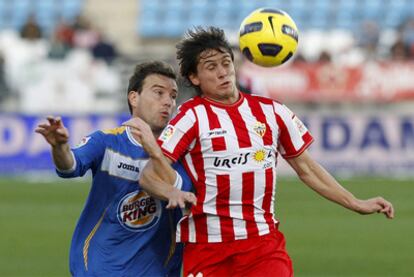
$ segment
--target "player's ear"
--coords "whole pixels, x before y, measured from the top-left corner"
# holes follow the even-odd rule
[[[139,93],[136,91],[130,91],[128,94],[128,102],[132,108],[132,109],[136,109],[137,107],[138,100],[139,96]]]
[[[189,79],[194,86],[198,86],[200,85],[200,81],[197,75],[193,73],[192,72],[189,76]]]

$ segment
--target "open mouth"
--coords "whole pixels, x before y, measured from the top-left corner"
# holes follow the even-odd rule
[[[220,85],[219,87],[224,88],[228,87],[232,84],[231,83],[230,81],[227,81],[221,84]]]

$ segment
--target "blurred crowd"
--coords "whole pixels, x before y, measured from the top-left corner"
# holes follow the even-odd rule
[[[3,101],[2,109],[16,109],[30,113],[53,112],[87,112],[91,110],[109,112],[119,110],[117,103],[111,95],[119,92],[121,85],[120,74],[111,65],[118,55],[116,48],[105,36],[101,31],[97,28],[85,16],[78,16],[74,22],[70,24],[63,21],[59,22],[51,34],[46,34],[36,21],[35,16],[30,16],[20,30],[4,30],[0,32],[0,101]],[[11,101],[5,103],[6,99]],[[110,100],[111,105],[107,105]]]
[[[60,21],[51,33],[41,29],[34,16],[30,16],[20,30],[0,30],[0,110],[21,111],[28,113],[73,113],[102,112],[107,113],[122,111],[124,107],[122,93],[126,76],[116,65],[119,61],[116,46],[87,18],[80,15],[71,23]],[[382,30],[376,21],[364,20],[356,31],[340,29],[332,30],[307,30],[300,33],[299,49],[290,65],[302,62],[311,63],[316,62],[329,63],[350,66],[357,66],[372,61],[409,61],[414,59],[414,18],[409,18],[395,30]],[[230,36],[237,50],[237,31]],[[235,64],[240,68],[245,60],[242,59]],[[171,61],[176,53],[171,52]]]
[[[311,30],[302,34],[298,53],[295,57],[295,62],[335,62],[342,64],[358,65],[368,61],[387,61],[391,60],[400,62],[405,61],[410,61],[414,59],[414,17],[409,17],[396,29],[381,29],[376,21],[372,20],[363,20],[358,29],[353,31],[337,29],[328,31],[318,30]]]

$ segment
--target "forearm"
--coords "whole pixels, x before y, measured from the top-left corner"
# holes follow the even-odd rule
[[[176,177],[176,171],[171,167],[171,163],[169,159],[165,157],[160,148],[159,149],[156,154],[151,155],[151,158],[147,165],[147,166],[151,168],[151,171],[153,175],[158,177],[159,178],[164,182],[171,185],[175,183]]]
[[[65,143],[66,144],[60,144],[53,146],[52,147],[52,152],[51,150],[53,161],[57,169],[62,170],[68,170],[72,168],[75,162],[73,158],[69,144]]]
[[[168,163],[167,160],[168,167],[171,169],[173,177],[171,182],[166,182],[163,178],[167,179],[172,176],[164,177],[166,176],[160,176],[159,170],[156,170],[156,165],[152,162],[151,158],[144,168],[140,177],[139,182],[141,187],[151,195],[162,200],[167,200],[169,195],[170,195],[172,190],[176,189],[174,185],[176,181],[177,177],[176,173]]]
[[[357,206],[358,199],[355,198],[354,195],[347,190],[343,187],[335,180],[331,174],[330,174],[317,163],[312,163],[309,167],[309,169],[306,173],[299,175],[300,179],[308,186],[322,196],[329,200],[339,204],[349,209],[354,211],[358,211],[358,204]]]

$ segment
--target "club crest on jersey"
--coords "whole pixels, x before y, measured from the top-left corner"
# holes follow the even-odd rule
[[[158,222],[162,213],[162,209],[160,201],[153,198],[149,196],[146,192],[142,191],[135,191],[124,196],[119,203],[117,208],[118,216],[119,223],[125,228],[131,231],[138,232],[145,231],[155,226]]]
[[[83,137],[79,143],[75,146],[75,148],[79,148],[87,144],[88,142],[91,138],[90,136],[86,136],[88,137]]]
[[[160,137],[160,140],[166,142],[164,141],[168,141],[172,136],[175,130],[175,127],[171,125],[168,125],[163,131]]]
[[[253,129],[255,132],[257,134],[262,137],[264,136],[266,131],[266,127],[265,123],[264,123],[257,121],[254,126]]]

